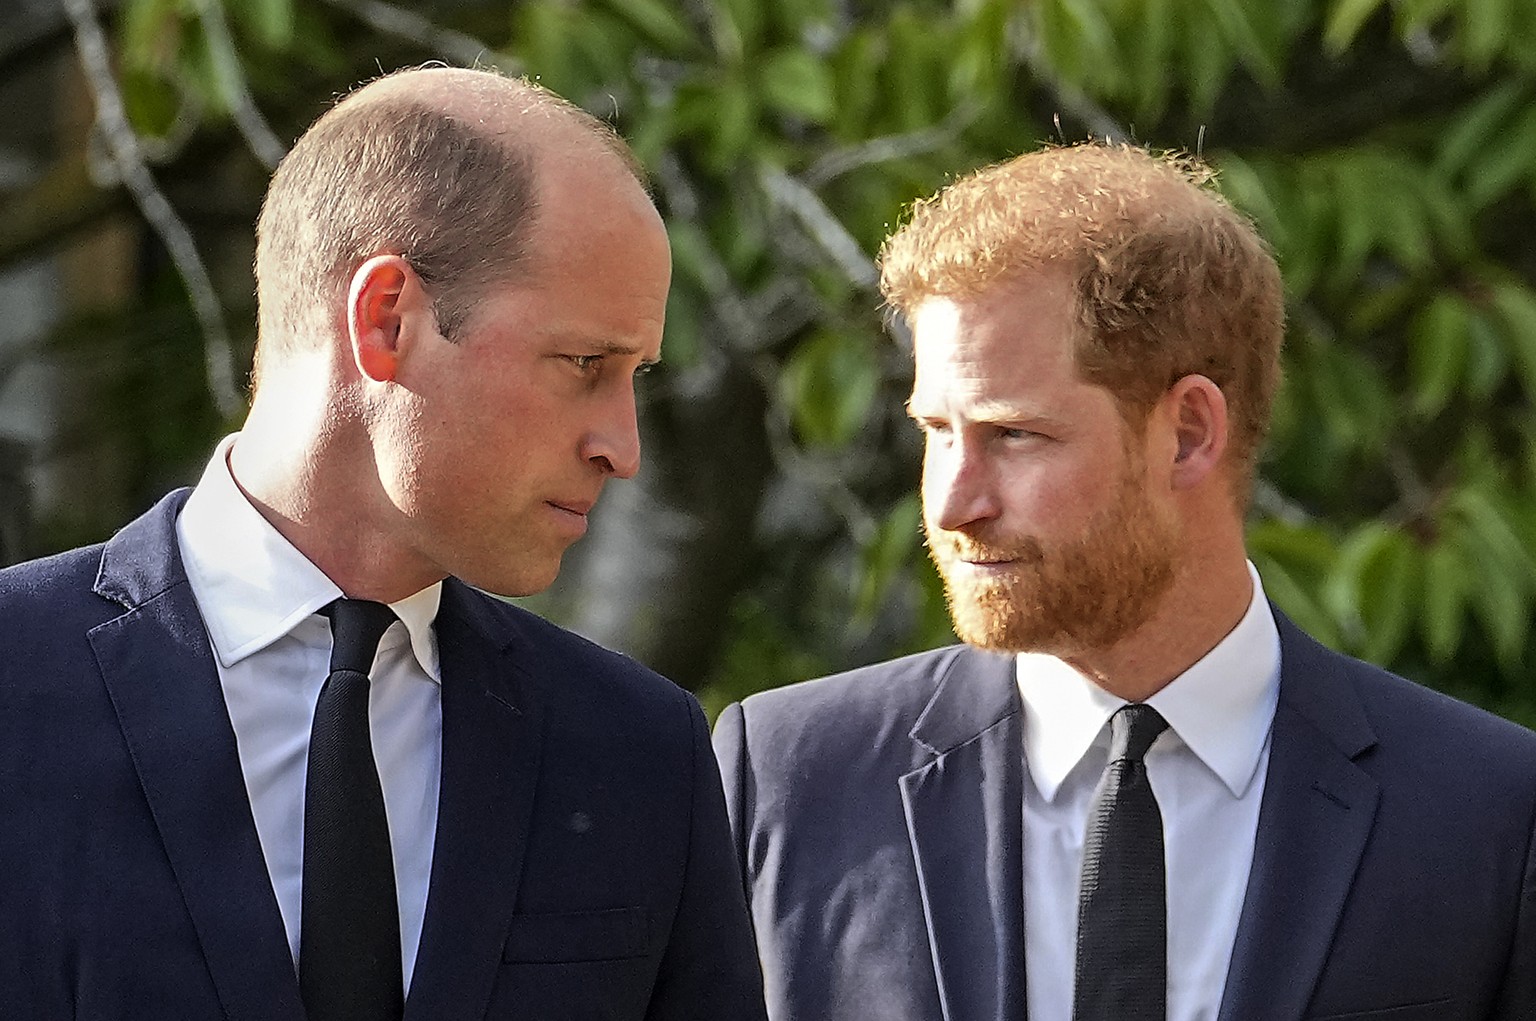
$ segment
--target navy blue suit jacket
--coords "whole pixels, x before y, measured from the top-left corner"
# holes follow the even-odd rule
[[[185,494],[173,494],[104,545],[0,571],[0,1019],[303,1021],[295,970],[256,832],[210,646],[177,553],[172,523]],[[692,697],[636,664],[450,579],[436,621],[442,669],[442,778],[434,857],[421,946],[405,1011],[411,1021],[762,1018],[760,978],[705,722]]]
[[[755,696],[723,713],[714,736],[765,970],[770,1016],[779,1021],[1020,1021],[1025,1015],[1022,807],[1023,797],[1022,712],[1010,658],[956,646]],[[1253,862],[1219,1021],[1505,1021],[1536,1018],[1536,734],[1360,662],[1331,653],[1281,618],[1282,677]]]

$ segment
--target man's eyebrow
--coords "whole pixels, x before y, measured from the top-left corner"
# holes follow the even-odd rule
[[[616,356],[640,356],[641,366],[648,367],[659,364],[659,359],[641,356],[642,349],[637,345],[627,343],[610,338],[598,337],[576,333],[568,334],[567,339],[591,346],[598,354]]]
[[[981,424],[1045,425],[1060,428],[1063,424],[1059,417],[1038,409],[1031,409],[998,401],[985,401],[963,408],[963,417],[969,421]],[[908,416],[919,421],[943,416],[943,409],[926,408],[909,397],[903,404]]]

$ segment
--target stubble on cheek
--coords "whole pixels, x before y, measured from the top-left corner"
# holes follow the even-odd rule
[[[1178,531],[1170,522],[1160,520],[1128,483],[1115,504],[1089,525],[1081,535],[1050,549],[1030,536],[999,544],[928,529],[929,553],[941,573],[956,634],[968,644],[1003,652],[1041,652],[1066,657],[1109,648],[1147,623],[1173,580]],[[965,561],[1010,561],[1006,566],[978,572]]]

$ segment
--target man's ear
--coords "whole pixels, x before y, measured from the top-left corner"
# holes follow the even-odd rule
[[[1193,488],[1205,480],[1221,464],[1229,439],[1229,422],[1225,397],[1219,386],[1206,376],[1191,373],[1176,381],[1159,403],[1172,424],[1177,445],[1171,471],[1171,481],[1175,489]]]
[[[352,358],[361,376],[374,382],[392,381],[395,377],[404,346],[422,325],[421,313],[427,313],[426,325],[433,324],[431,305],[419,278],[407,260],[397,255],[379,255],[366,260],[354,273],[349,284],[347,312],[348,336]]]

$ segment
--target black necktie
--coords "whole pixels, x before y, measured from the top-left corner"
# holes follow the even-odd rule
[[[1073,1021],[1164,1021],[1166,1014],[1166,882],[1161,814],[1147,777],[1143,755],[1168,725],[1153,707],[1133,703],[1122,707],[1112,716],[1110,758],[1094,796],[1086,831],[1080,883]]]
[[[332,620],[333,644],[330,672],[318,697],[309,746],[305,801],[299,978],[308,1021],[398,1021],[403,1013],[403,984],[398,909],[388,824],[371,742],[368,713],[371,667],[381,636],[396,616],[386,605],[375,602],[339,598],[322,612]]]

